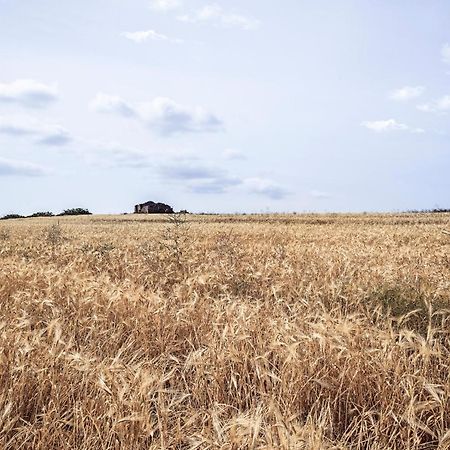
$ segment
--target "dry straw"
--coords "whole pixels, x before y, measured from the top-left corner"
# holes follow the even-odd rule
[[[113,217],[61,218],[58,226],[53,218],[16,221],[0,233],[0,449],[446,449],[450,448],[449,304],[450,284],[449,241],[436,228],[449,228],[450,218],[447,214],[425,215],[305,216],[192,216],[169,223],[159,217]]]

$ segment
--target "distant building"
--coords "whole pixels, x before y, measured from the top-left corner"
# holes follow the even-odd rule
[[[135,205],[134,213],[137,214],[173,214],[174,212],[172,207],[163,203],[157,203],[151,201],[141,204]]]

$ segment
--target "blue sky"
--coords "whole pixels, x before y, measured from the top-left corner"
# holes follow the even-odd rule
[[[449,119],[450,105],[450,2],[433,0],[285,0],[278,2],[266,0],[77,0],[0,0],[0,214],[86,207],[99,214],[132,211],[134,204],[153,199],[195,212],[390,211],[450,206],[450,178]]]

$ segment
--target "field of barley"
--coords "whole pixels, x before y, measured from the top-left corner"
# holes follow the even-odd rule
[[[0,449],[9,449],[133,449],[450,449],[450,261],[450,219],[450,214],[394,214],[390,215],[294,215],[210,216],[97,216],[13,220],[0,222]]]

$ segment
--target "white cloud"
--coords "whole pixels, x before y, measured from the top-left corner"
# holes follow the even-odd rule
[[[435,112],[435,110],[433,106],[429,103],[425,104],[423,104],[417,105],[417,109],[424,112]]]
[[[242,184],[242,179],[231,175],[225,170],[213,164],[199,160],[180,158],[178,159],[173,159],[157,164],[156,171],[163,180],[182,184],[188,191],[200,194],[221,194],[226,192],[231,188]]]
[[[407,131],[415,133],[423,133],[426,131],[421,128],[412,128],[405,124],[397,122],[395,119],[387,119],[389,120],[369,121],[365,121],[361,123],[361,125],[373,131],[378,133],[394,131]]]
[[[235,149],[229,148],[225,149],[222,153],[223,158],[227,160],[245,160],[246,158],[244,154],[240,151]]]
[[[178,9],[182,4],[181,0],[151,0],[150,3],[150,8],[156,11],[166,12],[172,10]]]
[[[55,124],[40,122],[33,118],[27,116],[3,117],[0,116],[0,133],[3,134],[15,137],[31,136],[36,143],[44,145],[55,146],[62,146],[72,141],[72,137],[68,131],[59,125]]]
[[[163,34],[157,32],[153,30],[145,30],[147,31],[128,32],[124,32],[120,35],[139,44],[146,42],[150,40],[157,41],[164,41],[179,44],[183,43],[184,41],[180,39],[171,38]]]
[[[398,122],[394,119],[387,119],[389,120],[371,121],[366,121],[362,123],[362,127],[363,126],[373,131],[378,132],[382,132],[396,130],[407,130],[410,128],[406,125]]]
[[[220,176],[222,177],[209,178],[192,180],[187,186],[190,191],[195,193],[206,194],[222,194],[228,192],[229,189],[242,184],[242,180],[236,177],[228,176]]]
[[[410,86],[406,86],[391,92],[390,97],[392,100],[401,101],[407,101],[419,97],[423,94],[425,90],[425,86],[416,86],[414,87]]]
[[[30,162],[24,161],[7,159],[0,157],[0,176],[26,176],[33,177],[44,176],[50,173],[48,169]]]
[[[442,61],[447,64],[450,64],[450,45],[449,43],[445,43],[442,47],[441,49],[441,53]]]
[[[201,160],[194,156],[190,156],[184,153],[172,152],[169,158],[165,152],[144,151],[126,147],[114,142],[104,142],[84,141],[80,140],[80,150],[76,150],[80,156],[84,158],[88,164],[103,168],[127,168],[145,170],[149,170],[152,176],[158,176],[162,183],[173,183],[183,186],[187,191],[199,194],[221,194],[227,192],[230,188],[242,184],[242,180],[229,174],[226,170],[210,162]]]
[[[84,158],[87,163],[103,168],[116,168],[137,169],[148,172],[153,177],[158,177],[162,183],[175,184],[183,187],[186,191],[197,194],[222,194],[232,191],[259,195],[275,200],[281,199],[290,194],[285,188],[270,179],[255,177],[243,178],[233,174],[221,164],[203,159],[194,153],[176,150],[165,151],[159,150],[140,150],[124,146],[116,142],[107,142],[77,139],[77,145],[71,148],[78,156]]]
[[[209,22],[226,27],[234,27],[246,30],[255,30],[259,28],[261,23],[258,19],[251,18],[235,13],[228,13],[220,6],[216,4],[210,4],[212,5],[207,5],[193,13],[179,16],[178,21],[194,23],[199,22]]]
[[[216,132],[221,130],[223,126],[221,120],[201,106],[187,106],[179,104],[169,98],[157,97],[153,101],[140,103],[134,106],[119,97],[100,93],[94,99],[91,103],[91,108],[100,112],[113,113],[127,117],[135,117],[147,126],[162,135],[167,136],[184,133],[205,132]]]
[[[104,113],[113,113],[127,117],[131,117],[136,115],[133,107],[124,100],[118,96],[111,95],[102,93],[98,93],[95,97],[91,102],[89,106],[93,110]]]
[[[264,196],[275,200],[283,198],[290,194],[287,190],[271,180],[260,178],[241,178],[230,173],[226,168],[211,161],[205,161],[194,155],[183,152],[172,151],[168,157],[167,152],[157,151],[146,151],[129,148],[114,142],[98,142],[80,139],[74,150],[80,156],[85,158],[87,163],[106,168],[116,167],[146,170],[153,176],[159,177],[162,183],[173,183],[184,187],[187,191],[198,194],[222,194],[237,188],[241,188],[248,193]]]
[[[181,183],[191,192],[203,194],[220,194],[225,193],[234,188],[241,187],[249,193],[264,196],[276,200],[286,197],[289,193],[286,189],[273,181],[268,179],[255,177],[253,178],[242,178],[233,175],[223,168],[210,163],[206,163],[200,160],[188,160],[182,159],[174,159],[158,164],[156,172],[165,180],[173,181]]]
[[[256,177],[252,178],[247,178],[243,180],[243,184],[246,189],[251,193],[262,195],[275,200],[281,199],[286,197],[289,193],[286,189],[271,180],[263,178]]]
[[[446,111],[450,110],[450,95],[447,95],[442,97],[436,101],[436,105],[437,109],[442,111]]]
[[[214,115],[202,107],[198,106],[193,107],[181,105],[168,98],[158,97],[151,102],[141,104],[139,108],[140,116],[145,123],[151,128],[155,129],[160,133],[164,135],[171,135],[180,133],[195,132],[212,132],[219,131],[222,127],[222,122]]]
[[[142,169],[152,169],[152,172],[166,180],[182,182],[183,184],[205,180],[217,179],[226,176],[226,171],[209,162],[200,160],[196,155],[178,151],[144,150],[128,147],[116,142],[109,142],[78,139],[79,145],[75,150],[79,155],[84,157],[88,163],[103,167],[116,167]]]
[[[28,107],[39,108],[44,107],[56,100],[58,96],[58,88],[54,85],[48,85],[29,79],[21,79],[8,83],[0,83],[0,102],[7,103],[13,103]]]
[[[38,135],[37,143],[44,145],[53,146],[62,146],[67,144],[73,140],[73,139],[67,130],[62,127],[58,125],[51,125],[46,130],[45,128],[40,131],[40,135]]]
[[[185,160],[181,159],[182,160],[175,160],[166,162],[159,165],[159,170],[161,174],[169,178],[181,180],[213,179],[223,175],[223,171],[214,166],[208,165],[202,162]]]
[[[429,103],[425,104],[418,105],[417,107],[420,111],[427,112],[444,113],[450,110],[450,95],[446,95],[438,99],[433,101]]]

